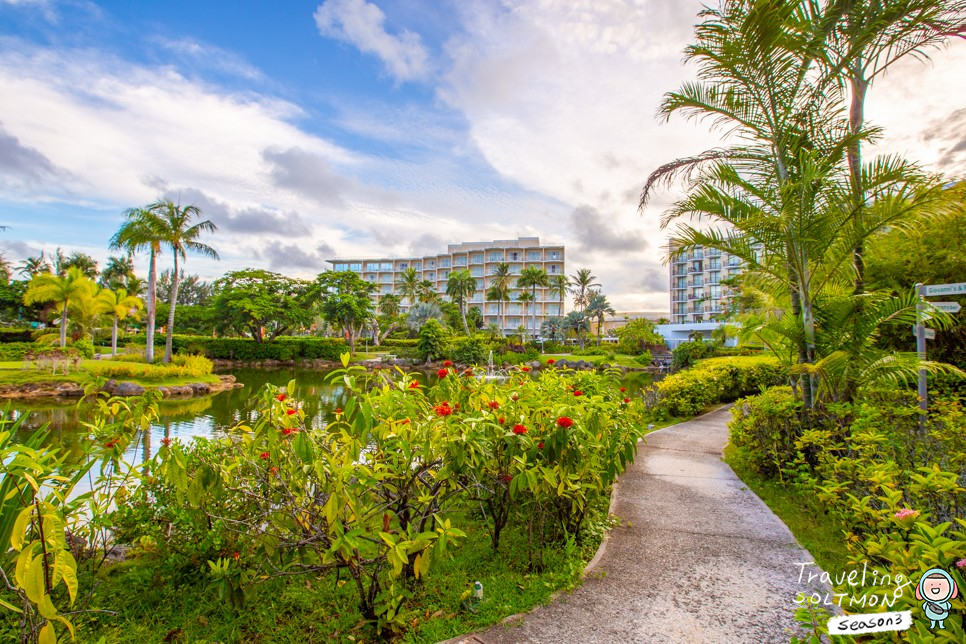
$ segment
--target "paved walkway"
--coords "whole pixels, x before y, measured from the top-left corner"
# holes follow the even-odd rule
[[[814,559],[798,545],[785,525],[736,476],[720,457],[727,440],[727,408],[650,434],[632,467],[621,477],[611,509],[621,520],[621,526],[612,530],[601,556],[591,569],[583,585],[546,606],[481,633],[455,638],[452,642],[499,644],[513,642],[582,643],[786,643],[797,592],[820,589],[798,584],[800,564]]]

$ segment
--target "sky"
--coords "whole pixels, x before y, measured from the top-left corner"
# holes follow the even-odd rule
[[[250,266],[311,279],[337,257],[434,255],[453,243],[535,236],[567,247],[567,273],[590,267],[617,311],[667,311],[668,271],[662,266],[668,233],[659,227],[660,212],[679,195],[672,190],[660,194],[643,213],[636,206],[646,175],[670,160],[722,144],[705,124],[656,118],[662,96],[693,77],[693,68],[681,62],[702,2],[695,0],[290,0],[168,0],[160,2],[65,0],[0,0],[0,225],[0,250],[11,263],[55,248],[86,252],[102,262],[125,211],[163,197],[198,206],[219,230],[205,240],[221,254],[220,262],[190,255],[183,268],[208,280]],[[966,43],[958,41],[923,62],[906,60],[870,90],[866,118],[885,131],[868,155],[898,153],[957,179],[966,175]]]

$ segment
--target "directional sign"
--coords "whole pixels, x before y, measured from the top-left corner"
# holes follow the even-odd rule
[[[930,302],[931,306],[936,308],[945,312],[954,314],[959,312],[961,309],[961,305],[957,302]]]
[[[926,330],[925,328],[925,335],[924,337],[928,340],[934,340],[935,338],[935,331],[936,330],[927,328]]]
[[[966,295],[966,283],[949,283],[951,284],[925,285],[922,288],[922,296],[927,297],[932,297],[946,295]]]

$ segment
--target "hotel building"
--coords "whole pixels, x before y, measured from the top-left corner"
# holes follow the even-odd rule
[[[678,250],[680,243],[672,238],[669,242],[670,262],[670,319],[672,324],[688,324],[720,321],[730,310],[730,294],[728,288],[722,285],[721,281],[739,274],[743,270],[742,262],[739,258],[717,250],[698,247],[685,252]]]
[[[354,271],[364,279],[380,286],[373,298],[395,292],[403,271],[413,268],[420,272],[423,279],[432,283],[440,295],[445,296],[447,281],[453,271],[468,269],[477,282],[477,290],[468,302],[468,308],[479,307],[483,314],[485,327],[494,322],[503,328],[504,333],[512,333],[522,326],[531,327],[533,313],[536,306],[536,324],[538,333],[541,323],[550,317],[563,316],[559,296],[551,298],[549,288],[536,288],[536,302],[527,304],[525,321],[523,317],[523,304],[516,299],[524,289],[516,288],[516,282],[525,267],[535,266],[544,269],[549,276],[565,275],[565,250],[562,244],[541,245],[538,237],[522,237],[515,240],[497,240],[489,242],[470,242],[448,245],[446,253],[406,258],[343,258],[327,260],[335,271]],[[510,286],[510,301],[504,303],[506,324],[502,324],[499,301],[486,301],[486,290],[490,287],[493,270],[501,262],[508,263],[513,276]],[[403,300],[402,309],[407,310],[411,303]]]

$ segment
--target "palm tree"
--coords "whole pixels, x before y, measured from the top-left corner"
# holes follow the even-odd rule
[[[110,241],[110,249],[126,249],[130,255],[146,248],[149,252],[149,262],[146,309],[147,314],[146,325],[146,343],[145,358],[148,363],[153,363],[154,357],[155,319],[156,313],[157,257],[161,249],[161,238],[163,226],[159,216],[149,208],[132,208],[124,212],[126,220]],[[138,292],[132,287],[129,292]]]
[[[177,300],[180,274],[178,264],[179,257],[184,260],[188,250],[215,259],[220,258],[214,249],[198,240],[202,234],[214,232],[218,227],[208,219],[192,224],[192,220],[201,216],[201,210],[194,205],[182,206],[169,200],[163,200],[151,205],[149,209],[156,213],[162,224],[160,242],[171,248],[174,261],[172,275],[172,282],[169,298],[169,309],[165,348],[163,362],[167,363],[171,361],[175,312]]]
[[[400,275],[395,285],[400,295],[406,298],[408,307],[413,306],[416,302],[421,290],[421,274],[413,267],[407,267]]]
[[[510,300],[510,288],[512,280],[512,273],[509,263],[505,262],[500,262],[494,266],[491,275],[490,285],[494,293],[499,295],[496,299],[500,300],[501,320],[502,329],[506,329],[506,308],[505,303]]]
[[[852,205],[857,220],[861,220],[870,194],[864,184],[861,149],[866,97],[872,83],[902,58],[909,56],[921,59],[929,58],[925,50],[943,47],[952,37],[966,34],[966,7],[961,0],[849,0],[826,3],[824,13],[812,16],[815,29],[828,36],[827,46],[823,48],[824,56],[819,59],[824,67],[824,82],[842,89],[847,85],[849,90],[849,130],[852,135],[848,150],[848,161],[852,192]],[[853,256],[855,273],[854,292],[860,295],[864,290],[864,240],[860,239]]]
[[[468,336],[470,334],[466,316],[466,301],[475,294],[477,287],[477,283],[468,270],[463,269],[452,272],[448,278],[446,292],[453,302],[458,305],[465,331]]]
[[[603,325],[606,315],[613,315],[616,313],[607,300],[606,296],[598,292],[595,292],[589,297],[587,306],[584,311],[585,315],[589,318],[596,318],[597,322],[597,346],[599,346],[601,341]]]
[[[574,296],[574,304],[576,308],[582,311],[587,305],[590,292],[595,288],[599,288],[600,284],[596,282],[597,277],[592,274],[591,269],[582,268],[578,269],[577,273],[570,278],[570,291]]]
[[[124,288],[120,288],[115,291],[105,287],[97,295],[98,303],[102,305],[103,309],[112,316],[112,357],[116,356],[118,329],[118,322],[139,311],[143,309],[144,303],[140,298],[128,294]]]
[[[525,323],[527,315],[527,309],[528,303],[533,302],[533,296],[529,293],[525,291],[521,291],[517,296],[517,300],[523,304],[523,316],[524,324],[520,326],[526,333],[527,329]]]
[[[549,277],[549,296],[557,296],[559,300],[559,308],[558,315],[562,317],[564,315],[565,301],[566,294],[569,292],[570,284],[570,279],[565,275],[560,274]]]
[[[380,314],[390,317],[395,317],[399,315],[400,307],[400,296],[392,293],[387,293],[380,297],[378,306]]]
[[[419,283],[418,301],[422,303],[429,303],[438,304],[441,299],[439,294],[437,291],[433,282],[427,279],[423,279]]]
[[[563,320],[563,327],[566,331],[574,333],[577,337],[581,349],[585,347],[583,333],[589,331],[589,322],[587,317],[584,312],[575,310],[568,313]]]
[[[409,309],[406,319],[406,324],[412,331],[417,332],[425,325],[428,320],[433,319],[440,321],[443,319],[443,314],[439,306],[434,303],[417,302]]]
[[[561,317],[551,317],[544,321],[541,326],[541,335],[553,341],[564,339],[566,332],[564,328],[564,319]]]
[[[126,286],[128,282],[134,275],[134,269],[133,260],[130,255],[120,257],[114,256],[110,256],[107,261],[105,268],[101,271],[100,278],[100,283],[102,287],[114,289]]]
[[[76,267],[80,269],[85,276],[92,280],[96,279],[98,275],[98,270],[97,261],[91,256],[75,250],[70,256],[60,259],[59,264],[58,274],[64,273],[71,267]],[[60,255],[60,249],[58,249],[58,255]]]
[[[89,294],[95,287],[94,283],[89,279],[77,268],[70,268],[65,276],[60,276],[49,273],[37,273],[30,281],[24,294],[24,304],[29,305],[37,303],[52,302],[61,313],[60,330],[60,347],[66,347],[66,333],[69,307],[73,300]]]
[[[18,271],[21,275],[29,280],[39,273],[52,273],[52,268],[43,251],[37,257],[28,257],[18,265]]]
[[[521,288],[530,287],[531,291],[533,307],[533,322],[532,327],[534,337],[537,333],[536,313],[537,315],[537,302],[536,289],[540,287],[544,288],[549,286],[549,277],[545,269],[538,266],[528,266],[522,271],[520,276],[517,281],[517,286]]]
[[[13,268],[11,264],[1,252],[0,255],[0,280],[4,284],[8,284],[12,274],[12,270]]]

